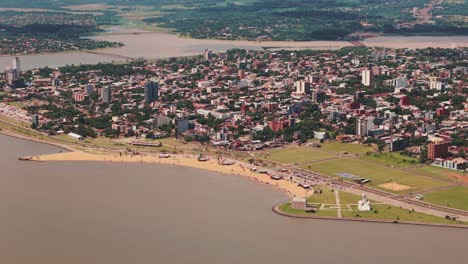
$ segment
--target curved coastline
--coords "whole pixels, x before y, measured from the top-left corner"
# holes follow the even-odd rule
[[[330,220],[339,221],[360,222],[371,223],[392,224],[396,224],[413,225],[422,226],[443,227],[464,229],[468,229],[468,225],[456,224],[431,223],[425,222],[416,222],[400,220],[371,219],[367,218],[352,218],[342,217],[342,218],[326,216],[304,215],[293,214],[284,212],[278,208],[281,205],[285,203],[281,203],[272,207],[272,211],[277,214],[283,216],[291,218],[309,219],[318,220]]]

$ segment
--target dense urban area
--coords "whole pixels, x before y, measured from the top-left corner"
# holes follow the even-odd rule
[[[61,67],[57,69],[46,68],[25,72],[20,76],[20,59],[14,60],[13,67],[6,70],[2,109],[6,111],[16,105],[22,105],[24,118],[33,118],[33,127],[50,135],[73,132],[85,137],[141,137],[150,139],[174,136],[234,149],[249,150],[281,145],[284,142],[306,142],[311,139],[377,144],[379,151],[401,151],[402,155],[419,158],[419,162],[437,161],[441,165],[464,170],[467,129],[466,100],[467,56],[468,52],[466,48],[449,49],[395,50],[363,48],[345,48],[338,51],[283,51],[275,52],[236,50],[215,54],[208,49],[203,57],[175,58],[151,63],[142,60],[124,64],[103,64]]]

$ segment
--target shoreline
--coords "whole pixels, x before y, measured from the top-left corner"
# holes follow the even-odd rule
[[[297,184],[297,182],[287,180],[289,176],[279,180],[274,180],[270,178],[270,174],[259,173],[258,170],[265,169],[248,163],[234,159],[226,159],[234,164],[231,165],[223,165],[218,162],[216,158],[211,157],[207,162],[198,161],[196,155],[190,154],[170,154],[170,158],[161,158],[159,153],[144,153],[135,155],[131,154],[123,155],[116,150],[109,150],[112,152],[107,152],[103,149],[88,149],[80,150],[68,145],[35,138],[19,134],[9,130],[4,129],[0,129],[0,134],[11,137],[38,143],[54,146],[64,150],[64,152],[49,154],[43,154],[26,157],[26,161],[40,162],[55,161],[82,161],[97,162],[120,163],[143,163],[150,164],[171,165],[181,167],[186,167],[213,172],[229,176],[239,176],[260,184],[270,185],[278,191],[283,192],[290,199],[297,197],[305,198],[313,194],[313,188],[309,190],[304,189]],[[366,222],[389,223],[394,223],[395,220],[341,218],[314,216],[304,216],[291,214],[280,211],[276,212],[274,208],[280,205],[275,205],[272,210],[281,215],[296,218],[355,221]],[[429,223],[419,222],[397,221],[401,224],[423,225],[430,226],[443,226],[454,227],[454,225],[448,224]],[[251,171],[251,167],[257,167],[257,172]],[[460,225],[459,228],[468,228],[468,226]],[[438,214],[427,213],[434,215]]]
[[[181,34],[177,32],[167,31],[152,31],[134,28],[128,29],[121,27],[122,31],[118,31],[100,32],[96,34],[82,37],[82,38],[100,41],[108,41],[110,40],[100,39],[112,36],[158,35],[161,34],[168,35],[185,40],[189,40],[203,42],[213,42],[206,45],[216,44],[225,45],[245,45],[247,49],[255,47],[274,47],[274,49],[301,50],[308,49],[339,49],[345,47],[351,47],[355,45],[346,40],[302,40],[298,41],[292,40],[275,40],[261,41],[245,39],[235,39],[231,40],[215,38],[195,38]],[[124,42],[120,42],[123,46],[92,49],[73,50],[67,51],[48,52],[9,54],[0,54],[0,58],[20,56],[52,55],[94,52],[100,53],[101,52],[110,53],[102,56],[112,55],[110,56],[122,56],[119,54],[114,54],[111,52],[127,46]],[[443,35],[439,34],[435,35],[421,34],[383,34],[367,37],[358,41],[369,47],[379,47],[380,42],[370,42],[366,44],[366,41],[378,38],[400,38],[423,37],[437,37],[441,38],[448,37],[467,37],[468,35],[447,34]],[[462,47],[466,47],[465,43],[459,43]],[[437,48],[437,45],[432,46]]]
[[[468,225],[456,224],[431,223],[427,222],[419,222],[399,220],[372,219],[368,218],[356,218],[342,217],[342,218],[326,216],[316,216],[312,214],[310,215],[302,215],[287,213],[279,209],[280,204],[275,205],[271,208],[273,212],[281,216],[292,218],[306,219],[315,220],[322,220],[343,221],[352,222],[373,223],[388,224],[411,225],[421,226],[442,227],[449,228],[468,229]]]
[[[171,154],[169,158],[162,158],[158,156],[145,154],[133,155],[134,154],[120,155],[119,153],[107,154],[97,154],[74,150],[74,151],[34,156],[30,157],[30,161],[46,162],[49,161],[83,161],[98,162],[121,163],[135,163],[160,164],[194,168],[218,173],[226,175],[231,175],[243,177],[258,183],[269,185],[287,194],[289,198],[296,197],[306,197],[311,195],[313,191],[304,189],[295,183],[284,179],[280,180],[274,180],[270,178],[270,175],[252,171],[249,169],[255,166],[236,160],[229,160],[233,162],[232,166],[219,164],[216,158],[211,158],[207,161],[198,161],[194,155],[184,154]]]

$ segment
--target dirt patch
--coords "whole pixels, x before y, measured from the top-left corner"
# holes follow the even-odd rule
[[[468,183],[468,175],[466,175],[455,173],[450,173],[449,176],[453,177],[459,180],[465,182],[463,183]]]
[[[388,182],[390,183],[386,183],[378,185],[379,187],[393,191],[403,191],[411,189],[411,187],[394,182]]]

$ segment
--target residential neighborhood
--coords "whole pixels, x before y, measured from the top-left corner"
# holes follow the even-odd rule
[[[71,66],[54,69],[47,68],[21,72],[17,59],[3,77],[5,86],[0,109],[2,113],[21,120],[29,119],[33,128],[49,135],[74,133],[84,137],[134,138],[148,140],[171,137],[187,142],[196,141],[225,149],[247,151],[278,147],[293,142],[300,144],[309,140],[349,142],[378,146],[379,151],[399,152],[403,155],[418,158],[421,163],[433,162],[438,166],[456,170],[465,170],[468,126],[467,78],[468,52],[467,48],[449,49],[410,49],[398,50],[357,47],[331,51],[277,51],[230,50],[221,54],[206,50],[204,56],[174,58],[152,62],[138,60],[123,64],[106,64]],[[15,87],[19,80],[22,85]]]

